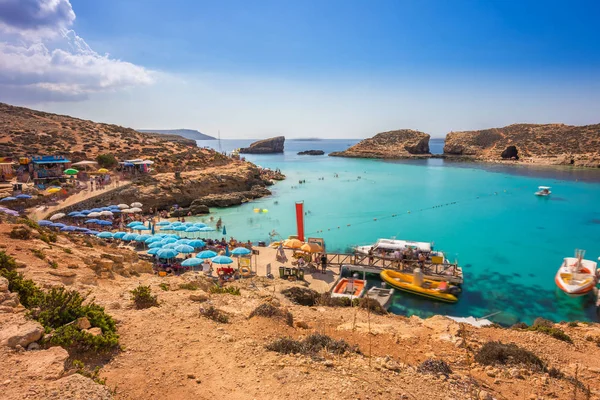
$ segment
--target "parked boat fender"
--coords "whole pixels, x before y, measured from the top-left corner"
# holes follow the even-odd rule
[[[423,284],[424,277],[421,269],[419,268],[415,268],[413,272],[413,283],[418,286],[421,287]]]

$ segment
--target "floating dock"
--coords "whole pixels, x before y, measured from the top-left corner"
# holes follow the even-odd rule
[[[387,311],[391,305],[391,301],[395,290],[392,288],[372,287],[367,293],[365,297],[376,300],[381,306],[381,307]]]
[[[426,261],[422,267],[419,262],[415,260],[399,260],[394,258],[372,255],[331,253],[327,255],[328,265],[350,266],[354,271],[356,267],[360,267],[360,271],[364,271],[370,273],[380,274],[385,269],[395,270],[401,272],[412,273],[415,268],[421,268],[425,278],[431,280],[448,282],[458,286],[462,285],[464,281],[462,268],[456,264],[449,263],[439,264],[434,264]]]

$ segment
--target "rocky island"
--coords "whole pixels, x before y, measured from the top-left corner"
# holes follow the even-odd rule
[[[245,154],[264,154],[283,153],[284,149],[285,136],[278,136],[271,138],[262,140],[252,143],[249,147],[240,149],[240,153]]]
[[[297,155],[324,155],[324,151],[322,150],[305,150],[307,151],[302,151],[297,153]]]
[[[390,159],[413,158],[430,157],[429,142],[430,135],[422,132],[407,129],[384,132],[378,134],[371,138],[366,139],[351,147],[344,151],[329,153],[329,156],[364,158],[375,158]]]
[[[446,137],[444,149],[444,155],[449,158],[458,158],[494,162],[509,161],[525,163],[552,165],[569,165],[585,167],[600,167],[600,124],[583,126],[574,126],[562,124],[515,124],[500,128],[494,128],[476,131],[450,132]]]

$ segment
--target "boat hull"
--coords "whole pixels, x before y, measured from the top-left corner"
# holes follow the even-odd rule
[[[558,288],[570,297],[578,297],[587,295],[593,291],[598,282],[597,277],[595,274],[597,265],[595,262],[587,260],[581,260],[581,265],[577,264],[580,262],[575,258],[565,258],[563,263],[555,275],[555,282]]]
[[[399,272],[392,270],[383,270],[380,274],[382,280],[392,287],[396,289],[434,300],[449,303],[455,303],[459,300],[454,294],[441,292],[438,288],[442,282],[435,281],[424,278],[424,282],[431,286],[428,288],[422,287],[414,284],[412,275]]]
[[[331,293],[331,297],[345,297],[351,299],[360,298],[364,295],[366,287],[366,281],[360,279],[348,278],[341,278],[334,286]],[[348,290],[350,285],[352,285],[352,289]]]

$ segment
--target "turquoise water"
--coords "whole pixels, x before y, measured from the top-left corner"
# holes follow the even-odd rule
[[[540,316],[553,320],[597,320],[596,311],[589,299],[569,299],[555,288],[553,278],[563,257],[573,255],[576,248],[587,249],[586,258],[596,260],[600,253],[600,171],[499,166],[445,162],[439,159],[398,162],[295,155],[297,151],[309,149],[341,150],[357,142],[348,140],[328,140],[315,142],[286,142],[286,153],[282,155],[249,155],[248,159],[264,167],[279,168],[288,178],[272,187],[273,196],[237,207],[215,210],[215,214],[222,217],[227,229],[227,235],[245,239],[269,241],[268,233],[274,230],[284,237],[295,233],[295,201],[305,201],[305,229],[307,236],[324,237],[329,252],[348,250],[351,246],[372,243],[379,238],[395,238],[422,241],[434,241],[436,248],[445,251],[450,260],[457,259],[464,270],[465,282],[460,301],[452,305],[431,302],[408,294],[398,294],[391,309],[395,314],[427,316],[438,313],[460,316],[482,316],[500,311],[492,320],[506,325],[519,321],[530,322]],[[552,186],[553,195],[548,199],[532,195],[540,184]],[[222,150],[229,150],[251,142],[221,141]],[[255,207],[269,209],[267,214],[253,213]],[[199,144],[219,145],[213,141]],[[307,184],[297,184],[302,178]]]

